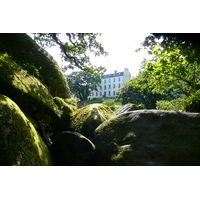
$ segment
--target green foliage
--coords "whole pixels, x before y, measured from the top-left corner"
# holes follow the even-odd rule
[[[122,105],[110,105],[112,106],[108,106],[110,107],[112,111],[115,111],[122,107]]]
[[[90,73],[84,72],[85,71],[80,71],[78,72],[72,72],[70,75],[66,76],[70,89],[72,93],[73,94],[82,101],[87,100],[90,95],[91,91],[93,90],[97,90],[97,86],[101,83],[101,80],[100,76],[95,76]]]
[[[140,73],[137,77],[133,78],[126,82],[126,83],[120,90],[118,94],[118,98],[121,99],[122,99],[122,104],[132,103],[138,105],[144,105],[141,107],[144,107],[148,109],[151,109],[156,108],[156,101],[162,99],[162,96],[159,94],[153,94],[152,90],[147,83],[147,82],[144,78],[144,73]]]
[[[156,108],[159,110],[165,110],[174,111],[178,111],[180,112],[185,111],[184,108],[184,100],[186,99],[182,98],[176,98],[178,99],[174,99],[170,101],[168,100],[161,100],[156,102]]]
[[[93,73],[96,75],[102,72],[105,72],[105,68],[100,66],[101,67],[93,66],[90,61],[90,57],[86,54],[88,54],[88,52],[92,53],[96,56],[98,56],[102,55],[107,56],[108,54],[104,49],[101,44],[101,43],[97,41],[98,37],[102,35],[101,34],[95,33],[68,33],[64,34],[54,33],[36,33],[35,35],[34,33],[34,38],[40,45],[44,47],[47,46],[51,47],[52,46],[59,46],[62,58],[66,61],[70,63],[69,65],[64,68],[64,70],[70,69],[74,69],[74,67],[77,67],[87,72]]]
[[[105,102],[104,101],[104,98],[97,98],[99,99],[95,99],[88,101],[88,104],[101,103]]]
[[[143,45],[152,55],[152,59],[147,61],[146,61],[145,65],[142,70],[144,75],[143,80],[145,80],[144,87],[149,87],[153,93],[163,94],[167,99],[170,92],[170,95],[174,99],[178,99],[171,102],[162,102],[158,103],[158,107],[165,107],[166,105],[170,107],[170,109],[177,109],[191,111],[196,110],[197,112],[198,105],[198,101],[192,100],[191,95],[196,99],[195,94],[200,88],[200,47],[195,43],[184,41],[175,37],[166,36],[160,37],[156,37],[152,35],[145,39]],[[184,103],[179,104],[179,97],[185,96]],[[192,104],[195,109],[188,105]],[[188,106],[186,106],[187,102]],[[193,104],[197,104],[196,106]],[[180,104],[182,107],[180,108]]]
[[[110,106],[114,105],[115,99],[105,99],[103,103],[104,104],[108,106]]]
[[[185,111],[196,112],[200,112],[200,90],[198,90],[194,93],[189,97],[188,97],[184,103],[184,107]]]
[[[23,69],[27,71],[30,75],[32,75],[43,82],[44,84],[44,80],[42,76],[40,75],[39,70],[40,69],[38,69],[32,64],[26,62],[22,62],[21,60],[21,64],[20,64]]]

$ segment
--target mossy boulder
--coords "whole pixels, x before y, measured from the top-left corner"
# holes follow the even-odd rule
[[[70,90],[67,81],[57,63],[50,54],[49,54],[36,43],[31,37],[26,34],[18,33],[0,33],[0,53],[6,53],[11,56],[15,62],[19,64],[25,69],[32,75],[38,73],[37,75],[40,79],[47,87],[50,93],[53,97],[58,96],[64,98],[70,98]]]
[[[97,127],[102,123],[107,120],[115,116],[115,114],[108,106],[101,104],[92,104],[81,108],[76,111],[73,116],[71,126],[73,130],[79,132],[88,138],[93,142],[94,142],[94,132]]]
[[[75,112],[77,109],[77,101],[74,99],[63,99],[59,97],[55,97],[54,100],[59,109],[60,109],[61,113],[61,118],[56,121],[52,124],[52,130],[54,134],[60,133],[60,132],[68,130],[71,130],[70,126],[71,124],[71,120],[73,112]]]
[[[187,166],[200,165],[200,113],[185,113],[157,110],[139,110],[125,113],[117,116],[103,123],[95,130],[96,152],[97,165],[118,165],[123,166],[127,165],[136,166],[149,166],[153,165],[160,166]]]
[[[0,92],[8,96],[13,100],[24,110],[32,114],[39,115],[42,113],[50,114],[53,117],[59,117],[61,113],[56,105],[52,96],[44,85],[38,79],[31,75],[12,59],[12,57],[7,54],[0,54]]]
[[[47,137],[50,131],[50,127],[54,122],[59,120],[61,116],[62,112],[61,111],[56,104],[53,97],[49,92],[47,88],[41,82],[41,81],[32,75],[31,75],[12,59],[12,57],[7,54],[0,54],[0,93],[5,95],[12,99],[20,108],[24,112],[31,118],[36,122],[36,126],[35,126],[44,140],[46,144],[49,144]]]
[[[120,108],[115,111],[115,113],[116,115],[131,111],[138,110],[137,106],[134,104],[129,103],[127,104],[126,104]]]
[[[94,144],[80,133],[70,131],[66,131],[58,134],[54,137],[52,139],[53,143],[52,148],[57,165],[66,166],[83,166],[92,165],[94,164],[95,148]]]
[[[15,165],[20,166],[43,166],[54,165],[50,152],[46,145],[44,143],[40,136],[37,132],[32,124],[27,118],[16,104],[9,98],[3,95],[0,95],[0,166],[11,166]]]

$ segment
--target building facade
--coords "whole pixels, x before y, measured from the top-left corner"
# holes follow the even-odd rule
[[[102,75],[101,80],[101,84],[97,89],[97,91],[92,91],[91,94],[91,99],[98,98],[114,98],[117,96],[117,92],[125,83],[127,81],[131,78],[131,74],[128,69],[129,68],[125,68],[123,72],[117,72],[117,70],[113,71],[115,72],[111,74]]]

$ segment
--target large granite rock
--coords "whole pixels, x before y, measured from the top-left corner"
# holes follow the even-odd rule
[[[76,132],[69,131],[65,131],[58,134],[52,139],[53,143],[52,147],[52,151],[54,155],[55,159],[57,165],[66,166],[78,166],[93,165],[94,163],[95,147],[93,143],[81,134]]]
[[[108,106],[101,104],[97,104],[99,103],[95,104],[92,104],[81,108],[77,110],[74,114],[72,118],[72,122],[71,126],[73,130],[78,132],[82,134],[88,138],[93,142],[94,142],[94,132],[97,127],[102,123],[110,118],[115,116],[115,114]]]
[[[148,166],[154,165],[159,166],[187,166],[200,165],[200,113],[185,113],[156,110],[139,110],[125,113],[117,116],[103,123],[95,130],[95,134],[97,165],[125,165]]]
[[[14,165],[21,166],[41,166],[54,165],[50,152],[46,145],[44,143],[40,136],[35,129],[32,124],[27,118],[16,104],[10,99],[4,95],[0,95],[0,166],[10,166]]]

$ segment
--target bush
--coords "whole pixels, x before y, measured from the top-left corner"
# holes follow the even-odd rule
[[[104,102],[104,98],[100,98],[98,99],[94,98],[93,100],[89,101],[87,101],[88,104],[99,103],[103,103]]]
[[[200,90],[197,90],[194,94],[187,98],[184,103],[184,110],[188,112],[200,112]]]
[[[114,103],[115,99],[105,99],[103,103],[104,104],[108,106],[110,106],[114,105]]]
[[[161,110],[177,111],[185,111],[184,107],[184,103],[185,99],[183,98],[178,98],[170,101],[166,100],[161,100],[156,102],[156,109]]]
[[[119,109],[122,105],[110,105],[112,106],[108,106],[110,107],[112,111],[115,111]]]

